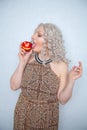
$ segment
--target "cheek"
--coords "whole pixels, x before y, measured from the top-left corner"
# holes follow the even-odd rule
[[[40,45],[41,49],[43,46],[42,42]]]
[[[37,48],[40,52],[42,50],[43,46],[44,45],[40,44],[38,46],[37,44]]]
[[[43,46],[43,42],[41,40],[37,45],[37,47],[41,49]]]

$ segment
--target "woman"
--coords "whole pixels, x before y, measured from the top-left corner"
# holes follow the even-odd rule
[[[53,24],[49,23],[45,23],[45,24],[41,23],[36,29],[32,37],[33,47],[33,49],[29,52],[25,52],[20,46],[19,57],[19,64],[17,68],[13,74],[10,81],[11,85],[11,88],[14,90],[21,88],[21,93],[18,100],[15,110],[14,119],[14,130],[58,130],[59,110],[58,106],[59,102],[62,104],[64,104],[70,99],[72,95],[72,91],[74,86],[75,80],[79,78],[82,74],[82,64],[83,63],[79,62],[79,66],[74,66],[69,72],[68,69],[68,65],[69,61],[66,59],[65,54],[65,49],[63,43],[62,35],[60,30]]]

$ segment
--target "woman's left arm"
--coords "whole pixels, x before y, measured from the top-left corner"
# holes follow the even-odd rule
[[[82,64],[80,61],[78,66],[73,66],[71,70],[68,72],[68,69],[66,64],[61,64],[61,66],[59,70],[60,70],[60,84],[59,89],[57,95],[57,97],[60,103],[63,104],[64,104],[71,98],[74,85],[74,84],[76,80],[77,79],[81,77],[82,73]]]

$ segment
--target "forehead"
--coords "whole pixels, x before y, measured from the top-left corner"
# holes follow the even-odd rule
[[[44,33],[44,28],[41,26],[39,26],[35,31],[35,32],[40,33]]]

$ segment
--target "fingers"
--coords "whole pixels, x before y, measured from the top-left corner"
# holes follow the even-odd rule
[[[21,46],[22,42],[19,47],[19,53],[23,56],[27,53]]]
[[[25,49],[24,51],[21,47],[18,54],[24,56],[26,52],[25,53]]]
[[[74,80],[75,78],[75,80],[81,77],[82,75],[82,62],[79,61],[79,65],[77,66],[73,66],[70,72],[71,72],[71,78],[72,76]]]
[[[82,66],[82,62],[80,61],[79,60],[79,65],[77,66],[73,66],[72,68],[72,72],[73,70],[76,74],[81,75],[82,75],[82,68],[83,70]]]
[[[80,64],[77,66],[76,66],[71,67],[74,69],[78,69],[82,70],[82,62],[81,61],[77,62]]]
[[[79,65],[78,66],[74,66],[74,71],[78,74],[79,78],[82,74],[82,62],[79,61]]]
[[[83,68],[82,67],[82,63],[83,62],[79,61],[79,67]]]
[[[80,60],[79,63],[78,70],[82,71],[83,70],[82,63]]]
[[[74,68],[74,70],[80,72],[78,71],[82,71],[82,70],[81,66],[74,66],[73,70]]]

